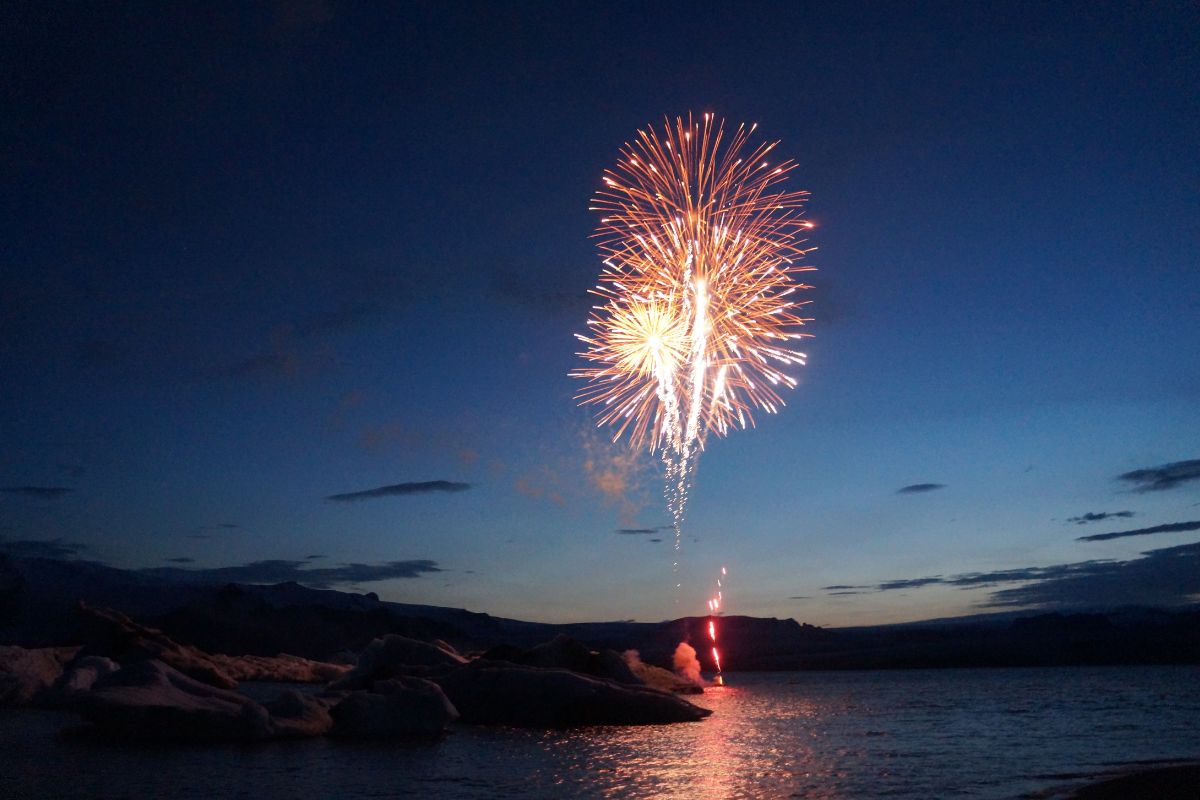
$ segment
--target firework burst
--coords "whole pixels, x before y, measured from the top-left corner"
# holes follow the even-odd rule
[[[594,293],[601,299],[588,319],[588,332],[577,336],[587,347],[581,355],[588,363],[571,374],[589,381],[576,397],[584,405],[597,406],[599,424],[613,426],[614,436],[661,453],[666,467],[666,494],[676,533],[676,548],[695,460],[709,433],[720,435],[753,425],[755,411],[774,413],[785,403],[777,391],[797,385],[788,369],[805,363],[805,354],[794,349],[795,341],[806,336],[795,291],[810,288],[796,280],[797,274],[812,268],[798,264],[808,251],[803,234],[813,226],[801,217],[807,191],[782,191],[779,186],[796,165],[791,161],[773,162],[770,157],[778,142],[750,143],[756,126],[739,125],[731,134],[708,113],[698,122],[690,116],[643,130],[621,149],[616,169],[607,170],[591,207],[602,215],[596,235],[604,266]]]

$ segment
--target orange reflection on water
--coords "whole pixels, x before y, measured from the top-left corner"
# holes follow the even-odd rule
[[[830,800],[846,797],[829,778],[840,771],[828,754],[813,747],[796,748],[795,727],[810,725],[814,742],[819,736],[819,711],[815,704],[794,694],[783,704],[764,703],[763,693],[737,686],[736,674],[728,684],[707,686],[704,694],[687,699],[714,712],[702,722],[621,729],[607,744],[627,755],[620,763],[591,764],[607,773],[600,782],[605,798],[647,797],[729,798],[796,797]],[[780,745],[790,740],[790,748]]]

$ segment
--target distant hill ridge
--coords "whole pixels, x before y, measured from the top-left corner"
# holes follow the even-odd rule
[[[666,666],[679,641],[693,642],[706,669],[711,670],[705,616],[650,623],[624,621],[560,624],[529,622],[458,609],[382,601],[375,595],[309,588],[293,582],[270,585],[188,583],[90,562],[0,556],[0,643],[46,646],[72,643],[78,621],[74,611],[78,601],[113,608],[208,652],[272,656],[281,652],[320,660],[357,652],[373,639],[390,632],[425,640],[442,639],[467,652],[505,643],[527,648],[563,632],[595,648],[637,649],[645,661]],[[1200,606],[1172,610],[1132,608],[1101,612],[1059,613],[1020,612],[884,626],[826,629],[785,619],[726,616],[719,623],[726,670],[854,669],[1166,663],[1200,663]]]

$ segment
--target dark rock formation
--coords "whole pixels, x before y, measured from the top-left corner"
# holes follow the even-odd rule
[[[443,733],[451,722],[458,718],[458,712],[437,684],[416,677],[400,677],[375,682],[372,691],[352,691],[330,710],[334,721],[332,735],[349,738],[368,738],[437,735]]]
[[[514,663],[541,668],[562,669],[627,684],[639,685],[643,682],[637,677],[619,654],[611,650],[594,651],[578,641],[564,634],[559,634],[551,640],[534,647],[517,657]]]
[[[589,725],[618,725],[657,724],[700,720],[711,713],[672,694],[641,686],[625,685],[563,670],[516,666],[507,663],[478,660],[436,679],[466,723],[501,724],[528,727],[567,727]]]
[[[356,666],[331,685],[332,690],[345,690],[370,688],[374,683],[405,675],[430,675],[460,666],[467,661],[455,652],[436,645],[393,634],[372,641],[362,653]]]

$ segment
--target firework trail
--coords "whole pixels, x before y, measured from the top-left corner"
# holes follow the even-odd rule
[[[598,423],[615,427],[614,442],[625,435],[632,444],[661,452],[666,474],[665,495],[675,534],[676,571],[682,524],[695,465],[708,434],[753,426],[755,410],[774,414],[784,403],[776,387],[794,387],[797,381],[783,370],[804,363],[806,355],[791,348],[794,341],[809,335],[798,330],[807,321],[796,313],[805,302],[791,298],[796,290],[812,288],[796,281],[796,275],[811,268],[797,264],[809,250],[802,235],[813,225],[800,218],[807,191],[780,191],[778,187],[796,165],[791,161],[773,162],[769,159],[778,142],[751,144],[756,126],[739,125],[731,134],[708,113],[699,121],[679,117],[658,129],[647,127],[621,149],[616,168],[608,170],[590,208],[602,214],[596,236],[604,267],[593,293],[600,298],[588,320],[589,333],[576,335],[587,347],[580,355],[589,363],[571,374],[589,382],[576,396],[581,404],[598,406]]]
[[[715,594],[707,601],[709,610],[708,631],[712,646],[712,654],[716,670],[714,682],[718,685],[724,685],[720,655],[717,645],[717,636],[716,617],[720,617],[723,604],[723,583],[727,575],[727,569],[722,565],[720,577],[717,578]]]

